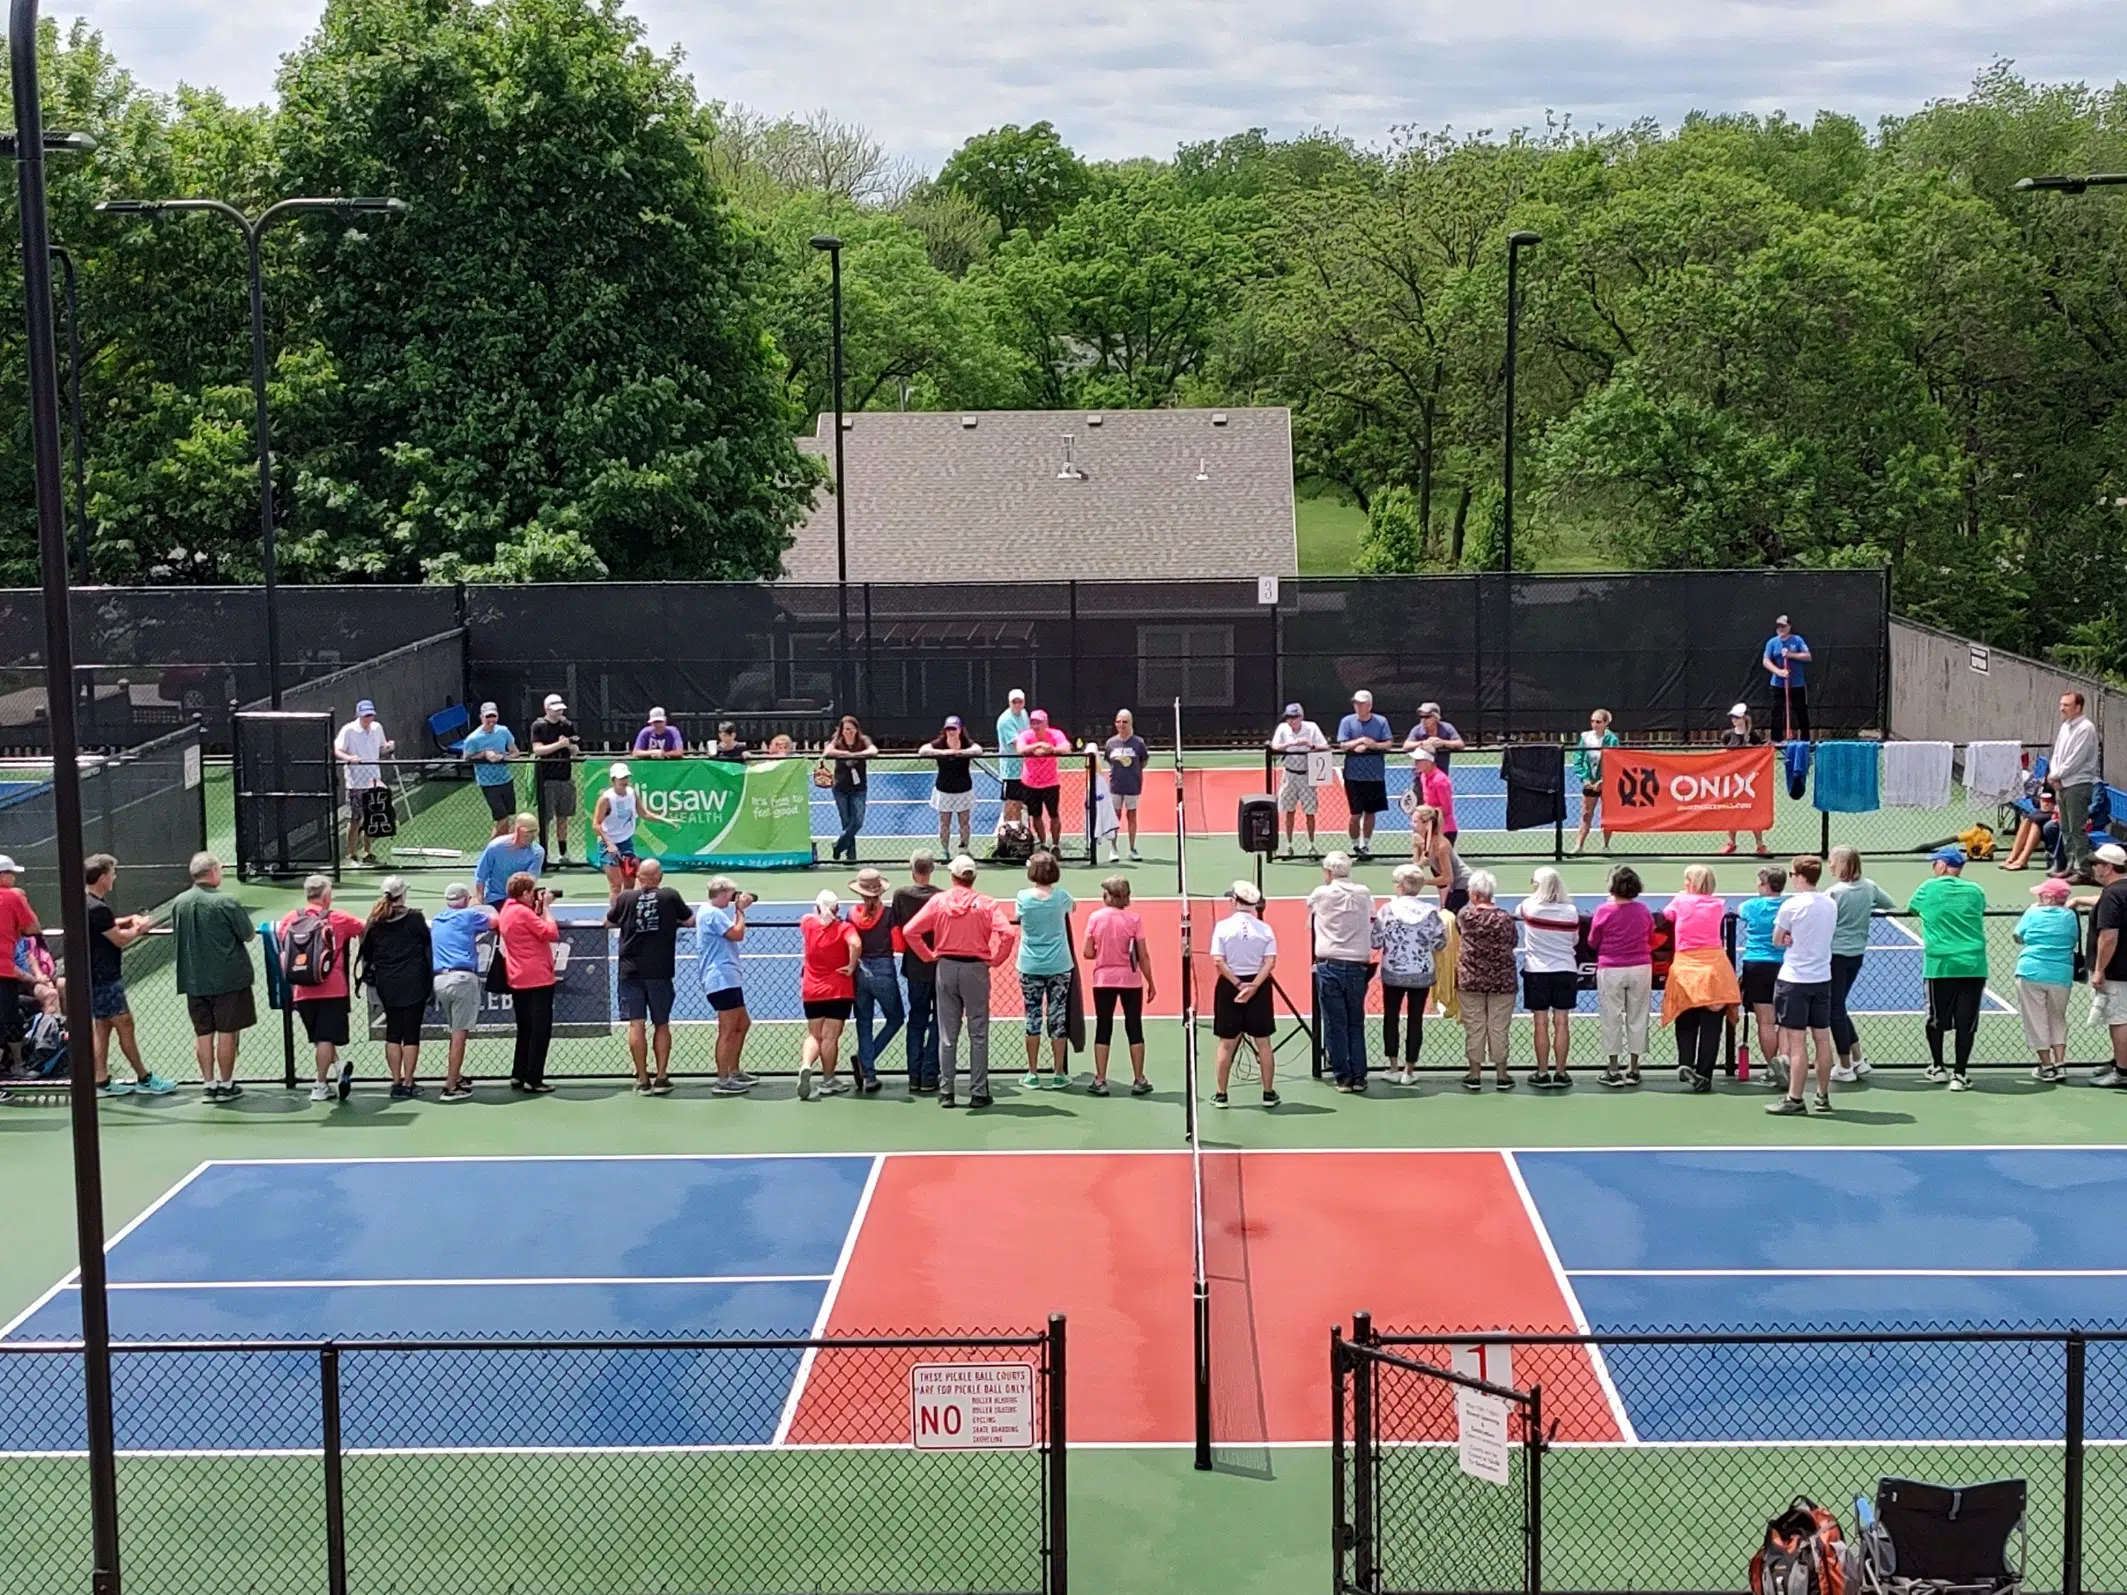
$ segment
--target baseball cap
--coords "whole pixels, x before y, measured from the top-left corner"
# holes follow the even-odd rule
[[[884,876],[878,869],[867,868],[860,871],[854,880],[850,883],[853,890],[865,897],[878,897],[884,894],[887,884]]]
[[[1008,694],[1008,702],[1024,702],[1026,697],[1024,690],[1014,687]]]
[[[357,716],[368,715],[374,715],[376,711],[374,701],[366,698],[358,701],[356,711]]]
[[[1283,713],[1285,717],[1301,717],[1304,713],[1302,705],[1296,702],[1286,704]]]
[[[1789,617],[1785,614],[1780,614],[1775,617],[1775,626],[1782,626],[1790,624]]]
[[[1029,717],[1032,724],[1047,724],[1049,718],[1045,710],[1035,709]]]
[[[2031,888],[2031,894],[2042,902],[2061,903],[2066,901],[2070,894],[2069,882],[2061,878],[2047,878]]]
[[[1739,702],[1733,705],[1728,712],[1729,718],[1747,718],[1750,712],[1747,705]]]
[[[1364,701],[1371,703],[1374,699],[1372,693],[1366,689],[1357,689],[1352,696],[1354,702]]]
[[[974,860],[966,854],[960,854],[951,859],[947,867],[950,876],[960,879],[971,879],[977,874],[977,866]]]
[[[21,867],[8,855],[0,854],[0,873],[21,873]]]
[[[653,707],[649,710],[647,718],[651,722],[665,722],[668,717],[664,707]]]
[[[470,902],[471,896],[469,888],[461,883],[453,883],[445,888],[444,897],[445,904],[452,907],[464,907]]]
[[[499,707],[494,701],[482,702],[479,710],[481,716],[495,715],[499,717]]]
[[[1438,717],[1443,713],[1439,703],[1431,701],[1426,701],[1419,706],[1418,713],[1420,717]]]
[[[630,774],[629,766],[624,762],[616,762],[609,767],[609,778],[627,778]]]
[[[948,715],[943,722],[943,728],[950,730],[960,730],[965,728],[962,718],[956,715]]]
[[[548,694],[544,700],[544,708],[550,711],[565,708],[565,702],[559,694]]]
[[[2127,869],[2127,849],[2115,843],[2107,843],[2095,849],[2093,855],[2094,859],[2104,862],[2116,868]]]
[[[1409,750],[1409,755],[1413,762],[1437,762],[1434,753],[1428,748],[1421,746]]]
[[[1941,863],[1953,868],[1961,869],[1967,863],[1967,857],[1962,848],[1951,846],[1938,849],[1931,856],[1931,861]]]
[[[1253,884],[1244,880],[1237,880],[1230,887],[1226,895],[1232,901],[1243,906],[1260,907],[1263,901],[1262,894]]]

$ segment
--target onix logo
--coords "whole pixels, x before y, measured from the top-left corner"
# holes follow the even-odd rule
[[[1640,808],[1654,807],[1659,794],[1659,780],[1655,770],[1647,767],[1631,767],[1624,770],[1618,778],[1618,798],[1622,806]]]

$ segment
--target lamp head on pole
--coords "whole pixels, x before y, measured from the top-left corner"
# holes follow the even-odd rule
[[[814,235],[808,240],[811,248],[837,255],[844,246],[840,236],[824,233]]]
[[[2021,178],[2012,184],[2012,191],[2019,192],[2049,191],[2078,195],[2086,192],[2088,188],[2127,185],[2127,173],[2098,173],[2071,175],[2048,175]]]
[[[100,147],[94,135],[81,131],[62,131],[53,130],[42,133],[41,148],[47,154],[72,154],[85,155],[94,153]],[[18,149],[16,137],[12,132],[0,133],[0,158],[15,159]]]
[[[1542,242],[1541,236],[1533,231],[1523,229],[1510,232],[1507,236],[1507,242],[1510,250],[1535,246]]]
[[[160,214],[164,206],[158,202],[131,200],[111,200],[97,203],[93,208],[96,214],[153,216]]]

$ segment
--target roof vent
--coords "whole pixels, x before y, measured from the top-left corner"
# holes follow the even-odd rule
[[[853,430],[854,420],[854,415],[845,414],[842,418],[841,423],[842,429],[846,432]]]
[[[1073,461],[1072,454],[1073,438],[1066,434],[1063,440],[1064,450],[1064,458],[1063,463],[1056,475],[1056,479],[1064,481],[1087,480],[1087,473]]]
[[[975,429],[978,424],[978,416],[970,413],[961,415],[960,424],[963,429]]]
[[[1103,424],[1103,416],[1098,412],[1087,414],[1086,421],[1088,427],[1097,428]]]
[[[1206,482],[1210,480],[1206,466],[1206,460],[1200,456],[1199,469],[1195,477],[1196,482]]]
[[[1216,427],[1223,427],[1227,425],[1228,419],[1227,411],[1213,411],[1211,418],[1211,424]]]

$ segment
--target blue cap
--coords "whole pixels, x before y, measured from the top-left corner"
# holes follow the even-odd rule
[[[361,699],[356,706],[356,715],[372,715],[376,713],[374,701],[367,699]]]
[[[1935,851],[1931,856],[1931,861],[1942,863],[1952,868],[1962,869],[1968,861],[1965,853],[1960,847],[1946,846]]]

